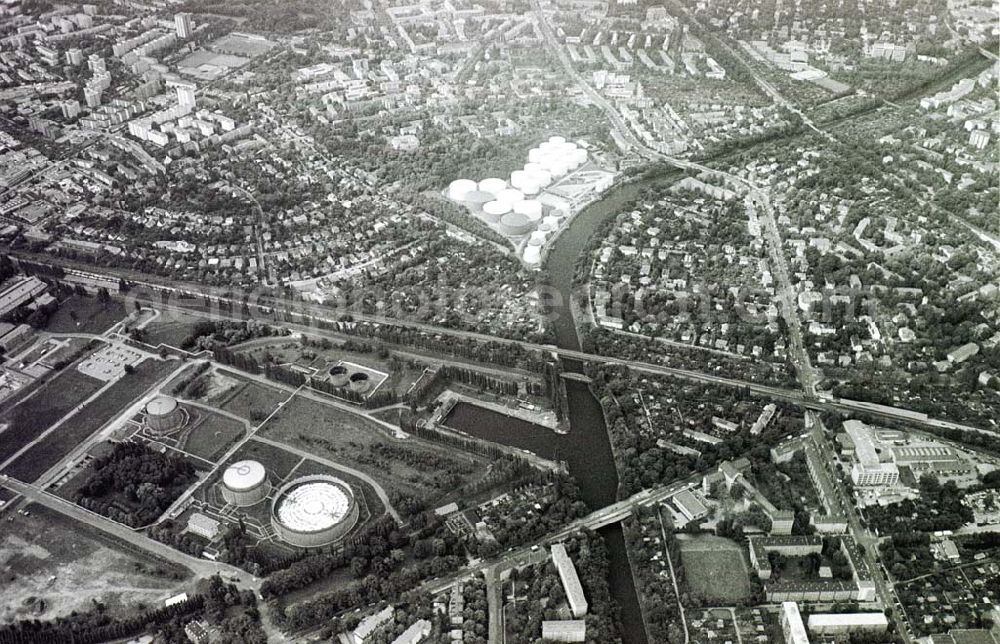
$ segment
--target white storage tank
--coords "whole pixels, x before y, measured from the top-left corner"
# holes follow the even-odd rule
[[[511,173],[510,180],[510,185],[518,189],[523,189],[524,184],[530,177],[529,173],[524,170],[516,170]]]
[[[543,171],[544,169],[540,163],[536,162],[529,162],[524,165],[523,170],[530,175],[536,172]]]
[[[514,188],[509,188],[503,190],[496,194],[496,200],[513,205],[518,202],[523,201],[525,197],[523,192]]]
[[[447,194],[449,198],[458,201],[465,200],[466,196],[473,191],[477,190],[477,186],[476,182],[466,179],[457,179],[449,184]]]
[[[224,472],[223,479],[222,496],[229,503],[238,507],[253,505],[265,499],[271,489],[264,466],[260,462],[252,460],[244,460],[232,464]]]
[[[543,220],[538,224],[537,231],[548,233],[553,231],[552,226],[547,222]]]
[[[565,143],[566,139],[562,136],[554,135],[549,138],[548,141],[549,143],[560,144]]]
[[[492,223],[499,221],[502,217],[511,211],[511,203],[494,200],[483,205],[482,212],[483,218]]]
[[[537,163],[546,155],[546,151],[541,148],[532,148],[528,154],[528,159],[529,163]]]
[[[542,204],[536,200],[524,200],[513,205],[513,211],[526,216],[536,216],[540,217],[542,213]]]
[[[532,245],[543,245],[546,239],[547,235],[547,231],[540,230],[536,230],[531,233],[528,243]]]
[[[532,267],[540,265],[541,260],[541,246],[527,245],[524,249],[522,256],[525,264]]]
[[[521,190],[526,197],[536,196],[541,190],[541,184],[537,181],[533,179],[527,179],[521,186]]]
[[[507,187],[507,183],[503,179],[497,178],[489,178],[481,180],[478,184],[478,190],[492,194],[495,195],[494,196]]]
[[[551,230],[555,230],[559,228],[561,224],[561,220],[558,218],[550,215],[543,218],[542,222],[548,224]]]
[[[539,186],[543,188],[551,184],[552,180],[552,174],[547,170],[543,168],[539,165],[537,169],[529,171],[529,175],[532,181],[536,182]]]

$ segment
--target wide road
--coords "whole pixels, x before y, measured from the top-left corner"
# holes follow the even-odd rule
[[[0,485],[11,490],[33,503],[43,506],[108,534],[160,558],[187,568],[200,578],[205,578],[218,574],[229,580],[235,579],[238,586],[258,592],[262,580],[236,567],[191,556],[148,537],[125,526],[36,487],[4,475],[0,475]]]
[[[850,533],[858,544],[876,585],[877,595],[884,608],[894,608],[893,603],[899,603],[893,587],[888,581],[885,569],[877,557],[878,539],[862,525],[858,511],[849,492],[845,488],[839,477],[831,473],[829,479],[833,485],[835,494],[840,498],[840,505],[844,510],[848,520]],[[819,449],[821,460],[828,465],[836,462],[836,456],[825,434],[825,429],[820,419],[814,414],[807,414],[806,422]],[[903,623],[904,628],[897,629],[903,637],[905,644],[913,644],[913,640],[906,625],[906,620],[897,615],[894,617]]]

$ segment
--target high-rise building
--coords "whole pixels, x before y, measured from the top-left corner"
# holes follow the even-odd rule
[[[191,37],[193,30],[193,22],[190,14],[186,13],[179,13],[175,15],[175,24],[176,34],[178,38],[186,39]]]
[[[95,87],[88,86],[84,88],[84,97],[88,107],[92,108],[100,106],[102,90]]]
[[[63,117],[68,119],[78,116],[81,110],[79,101],[73,99],[60,102],[60,105]]]
[[[83,55],[80,49],[76,48],[72,48],[66,51],[65,58],[68,65],[78,66],[82,63],[83,59]]]
[[[193,83],[181,82],[175,84],[178,102],[179,105],[183,111],[188,112],[194,111],[196,104],[196,94],[195,96],[196,87]]]

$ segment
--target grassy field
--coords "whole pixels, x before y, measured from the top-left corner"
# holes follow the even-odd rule
[[[412,438],[401,441],[389,438],[384,429],[369,419],[302,397],[297,397],[281,409],[262,430],[265,435],[365,472],[386,487],[401,493],[424,499],[438,498],[480,475],[486,469],[484,460],[466,453],[459,454]]]
[[[693,538],[679,540],[681,557],[686,583],[692,593],[708,602],[729,605],[749,597],[751,591],[746,564],[741,546],[730,540],[708,535],[700,535]]]
[[[99,389],[103,383],[79,372],[74,366],[70,366],[47,383],[32,396],[0,415],[0,427],[7,426],[0,430],[0,462],[3,462]]]
[[[242,436],[245,430],[245,426],[236,420],[198,408],[186,407],[193,424],[187,432],[178,447],[196,456],[212,461],[222,456],[227,448]]]
[[[181,591],[191,591],[193,586],[187,570],[147,556],[89,527],[37,505],[28,507],[31,516],[12,514],[13,521],[0,520],[0,623],[20,619],[51,619],[92,608],[91,599],[103,603],[112,616],[133,609],[137,601],[151,606],[162,605],[162,600]]]
[[[73,449],[115,416],[173,369],[178,363],[155,360],[147,360],[136,366],[135,373],[123,377],[91,403],[85,406],[78,414],[43,441],[31,448],[4,470],[6,474],[23,481],[32,482],[61,459]]]
[[[217,395],[212,395],[203,402],[248,419],[255,424],[264,419],[277,408],[278,404],[288,399],[288,394],[281,390],[251,381],[233,372],[221,369],[213,378],[217,380],[221,378],[233,382],[233,386]]]
[[[95,296],[82,297],[78,295],[74,295],[60,303],[58,310],[47,321],[45,329],[53,333],[91,333],[98,334],[102,333],[126,316],[127,312],[121,302],[113,299],[102,305]],[[75,313],[76,321],[72,320]]]
[[[156,347],[161,343],[180,348],[181,344],[189,337],[198,322],[206,318],[173,311],[166,311],[145,327],[146,333],[145,342]]]

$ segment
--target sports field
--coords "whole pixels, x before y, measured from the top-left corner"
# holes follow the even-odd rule
[[[709,535],[699,535],[693,538],[679,539],[681,558],[686,583],[692,593],[710,603],[729,605],[749,597],[751,590],[748,575],[748,571],[741,546],[731,540]]]

